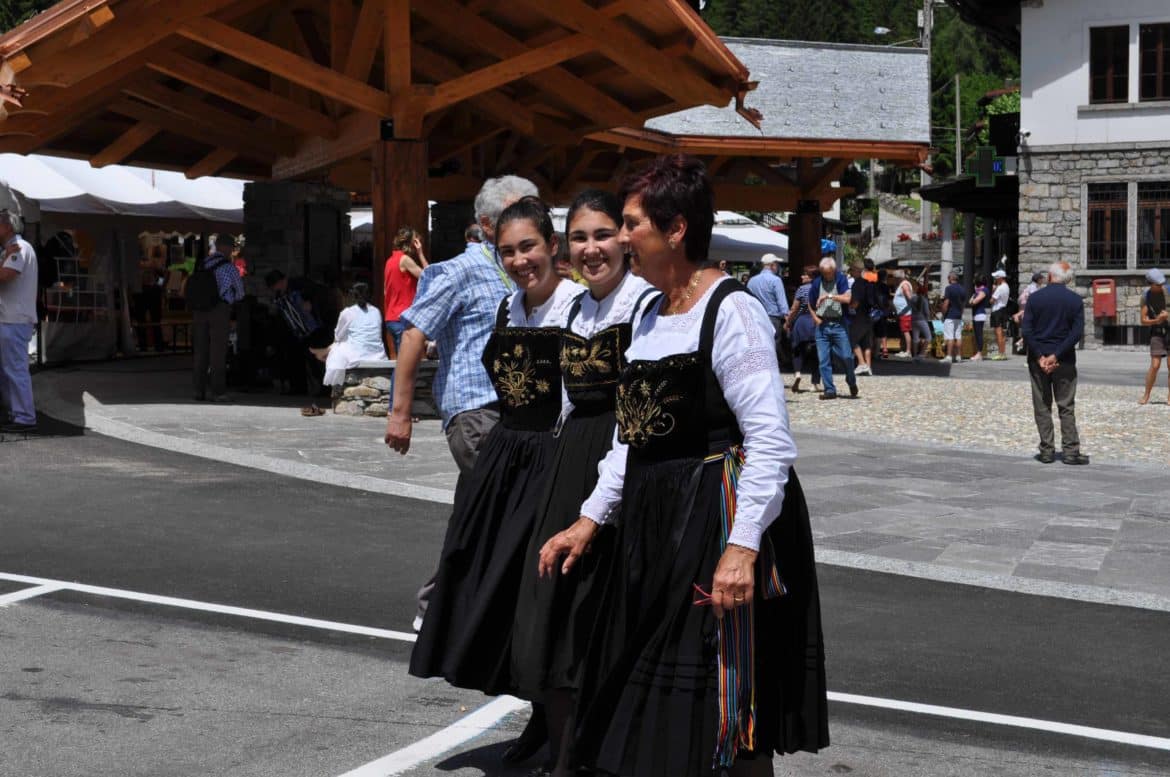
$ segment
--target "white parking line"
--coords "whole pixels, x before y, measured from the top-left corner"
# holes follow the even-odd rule
[[[64,590],[180,608],[414,643],[418,637],[414,634],[251,609],[23,575],[0,573],[0,580],[27,583],[34,587],[0,597],[0,605]],[[828,698],[836,702],[1048,732],[1159,750],[1170,751],[1170,738],[1076,725],[1038,719],[829,691]],[[509,707],[514,703],[522,706],[527,703],[508,697],[501,697],[449,727],[408,748],[385,757],[391,759],[429,741],[428,748],[438,747],[442,742],[454,742],[447,750],[467,741],[491,723],[483,723],[495,714],[497,720],[521,707]],[[398,774],[398,771],[381,773],[354,771],[343,777],[365,777],[377,774]],[[414,761],[401,769],[411,768]],[[430,757],[446,750],[437,750]]]
[[[416,634],[323,620],[272,612],[156,595],[111,588],[19,575],[0,573],[0,579],[46,586],[55,586],[57,590],[66,590],[107,597],[253,619],[408,642],[413,642],[417,640]]]
[[[933,716],[950,718],[1061,734],[1153,749],[1170,751],[1170,738],[1166,738],[1023,717],[940,706],[835,692],[828,692],[828,698],[835,702],[895,710]]]
[[[0,607],[6,606],[15,603],[60,590],[63,586],[56,584],[43,584],[21,590],[4,595],[0,595]]]
[[[528,702],[509,696],[502,696],[481,707],[447,727],[407,747],[345,773],[339,777],[392,777],[428,762],[448,752],[485,733],[506,716],[529,706]]]

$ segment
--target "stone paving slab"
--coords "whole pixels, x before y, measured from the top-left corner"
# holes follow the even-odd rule
[[[1124,386],[1087,385],[1078,401],[1085,449],[1095,456],[1093,465],[1075,469],[1032,462],[1033,430],[1025,386],[1002,379],[932,382],[929,391],[910,392],[911,378],[862,378],[863,400],[832,404],[832,414],[810,394],[800,394],[789,405],[801,458],[797,466],[812,507],[814,533],[824,558],[887,560],[892,572],[913,566],[925,575],[982,572],[991,586],[1018,580],[1051,581],[1105,591],[1102,596],[1142,594],[1144,605],[1170,610],[1170,480],[1158,465],[1167,463],[1143,424],[1157,424],[1164,408],[1138,407]],[[357,477],[356,487],[396,494],[399,487],[429,488],[427,498],[448,502],[457,477],[438,421],[416,423],[411,454],[402,458],[383,445],[384,423],[377,419],[333,416],[301,418],[297,401],[270,395],[241,395],[233,405],[196,404],[186,399],[186,372],[160,363],[123,363],[95,369],[47,370],[35,376],[38,401],[52,416],[147,444],[200,443],[197,455],[231,454],[233,461],[301,477]],[[886,437],[892,430],[901,436],[896,446]]]

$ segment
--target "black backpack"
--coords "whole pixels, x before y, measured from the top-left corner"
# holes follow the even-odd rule
[[[205,312],[214,309],[222,300],[219,289],[215,271],[219,267],[227,264],[227,260],[222,258],[206,265],[202,262],[197,262],[195,269],[186,284],[185,295],[188,307],[193,311]]]

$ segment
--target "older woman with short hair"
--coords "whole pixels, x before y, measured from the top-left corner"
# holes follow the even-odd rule
[[[615,444],[602,463],[597,487],[583,506],[577,523],[549,540],[540,553],[541,574],[568,573],[621,504],[616,569],[599,608],[606,615],[584,659],[575,750],[577,765],[620,777],[697,777],[728,769],[732,775],[771,775],[773,754],[823,748],[828,742],[823,643],[808,510],[792,465],[796,458],[773,341],[773,327],[760,303],[738,283],[706,264],[713,223],[713,192],[701,161],[680,155],[659,158],[624,183],[622,239],[646,280],[664,293],[636,324],[618,390]]]

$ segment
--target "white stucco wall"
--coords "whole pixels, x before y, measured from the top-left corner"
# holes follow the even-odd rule
[[[1138,102],[1139,90],[1138,28],[1141,23],[1170,23],[1170,0],[1046,0],[1038,7],[1021,8],[1022,42],[1021,129],[1030,131],[1029,145],[1035,147],[1053,145],[1170,141],[1170,102],[1144,105]],[[1130,25],[1130,103],[1118,106],[1089,106],[1089,27],[1120,25]]]

